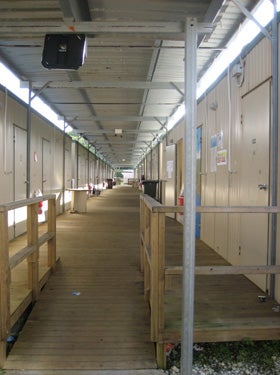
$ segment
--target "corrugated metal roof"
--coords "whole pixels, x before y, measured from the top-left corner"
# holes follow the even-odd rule
[[[199,34],[198,65],[198,79],[227,42],[244,17],[241,11],[231,1],[215,0],[192,1],[188,0],[71,0],[28,1],[9,0],[0,2],[0,57],[20,75],[21,79],[31,81],[34,89],[38,90],[50,82],[39,94],[45,100],[93,145],[100,149],[112,166],[135,166],[139,159],[150,143],[162,129],[183,99],[184,65],[184,23],[187,17],[196,17],[199,22],[213,23],[212,32],[204,35]],[[54,70],[45,69],[41,63],[45,33],[65,33],[82,32],[87,35],[87,56],[84,64],[78,71]],[[258,1],[242,0],[241,3],[250,10]],[[123,129],[122,137],[115,136],[115,129]]]

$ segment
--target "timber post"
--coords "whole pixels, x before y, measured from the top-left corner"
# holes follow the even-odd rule
[[[48,200],[48,232],[52,234],[56,232],[56,200],[53,198]],[[56,265],[56,235],[54,235],[48,242],[48,265],[51,269],[53,273],[54,272]]]
[[[28,246],[34,246],[35,248],[32,254],[29,255],[27,259],[28,265],[28,287],[32,292],[32,299],[33,303],[38,299],[39,291],[39,257],[38,234],[38,203],[34,203],[27,206],[27,242]]]
[[[9,251],[8,228],[8,214],[7,210],[0,211],[0,260],[1,258],[0,266],[0,330],[1,334],[0,343],[0,367],[3,367],[6,359],[6,341],[9,334],[10,324],[10,285],[11,279],[10,275],[9,258]]]
[[[165,213],[152,212],[151,215],[151,340],[157,343],[157,361],[159,366],[165,367],[164,348],[164,344],[161,344],[161,341],[164,329],[164,282],[165,274],[164,276],[165,268]]]
[[[142,199],[140,199],[140,271],[143,272],[144,270],[144,248],[145,244],[144,231],[145,220],[144,213],[144,203]]]

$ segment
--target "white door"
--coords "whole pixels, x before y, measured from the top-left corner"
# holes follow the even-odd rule
[[[172,145],[166,146],[166,159],[165,178],[164,178],[166,182],[165,189],[165,205],[169,205],[173,206],[176,205],[176,145],[174,144]],[[167,216],[172,217],[170,218],[175,218],[175,214],[167,214]]]
[[[80,150],[78,156],[78,187],[85,187],[87,183],[87,174],[86,161],[86,157],[85,153]]]
[[[47,140],[43,138],[42,141],[42,193],[43,195],[50,194],[51,192],[51,146],[50,141]]]
[[[71,157],[70,150],[66,148],[65,149],[65,188],[71,188],[71,179],[72,175],[71,166]]]
[[[242,205],[257,206],[267,206],[269,197],[269,139],[270,117],[270,83],[267,82],[250,93],[242,99],[242,152],[240,194]],[[240,250],[241,264],[246,265],[266,265],[268,256],[268,215],[264,214],[241,214],[241,230],[240,228],[241,239]],[[265,291],[267,287],[267,278],[265,274],[258,276],[250,276],[251,280],[259,286]]]
[[[26,181],[27,161],[27,131],[17,126],[14,126],[13,130],[14,134],[13,138],[14,140],[14,201],[22,200],[26,198],[26,187],[27,179]],[[15,211],[10,213],[14,215],[14,235],[15,237],[25,232],[26,230],[26,220],[27,216],[26,207],[25,207],[14,210]]]

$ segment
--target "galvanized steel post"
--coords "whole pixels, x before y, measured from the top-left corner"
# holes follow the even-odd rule
[[[31,155],[31,115],[32,89],[32,85],[30,81],[29,82],[28,100],[27,115],[27,126],[26,124],[27,132],[27,138],[26,151],[27,155],[26,166],[26,182],[25,180],[26,186],[26,198],[30,198],[30,189],[31,169],[30,161]]]
[[[185,53],[185,116],[186,122],[184,132],[184,195],[184,224],[183,257],[183,284],[182,307],[182,331],[181,370],[181,375],[191,375],[192,371],[193,349],[193,334],[194,312],[194,289],[195,255],[195,224],[196,202],[196,134],[197,112],[196,94],[197,80],[197,20],[193,18],[188,18],[186,22]]]
[[[278,109],[278,85],[279,73],[278,69],[279,57],[278,52],[279,54],[278,44],[279,40],[278,35],[278,21],[276,0],[274,0],[274,16],[272,22],[272,119],[271,156],[271,192],[270,205],[277,206],[278,200],[277,191],[278,193],[278,122],[279,118]],[[270,265],[276,265],[276,254],[277,232],[277,214],[273,213],[271,216],[270,241]],[[270,275],[270,295],[273,300],[275,297],[275,274]]]

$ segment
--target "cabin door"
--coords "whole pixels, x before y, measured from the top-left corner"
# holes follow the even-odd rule
[[[14,164],[14,201],[26,199],[26,195],[27,173],[27,131],[15,125],[14,125],[13,129],[14,149],[13,147],[14,158],[13,156]],[[15,210],[10,214],[14,216],[12,220],[14,221],[14,235],[15,237],[25,232],[26,230],[26,222],[27,214],[26,207],[22,207]]]
[[[270,83],[268,81],[242,98],[242,119],[241,123],[242,139],[240,181],[240,194],[241,204],[245,206],[267,206],[269,199],[269,143],[270,113]],[[240,249],[241,265],[266,265],[268,257],[268,215],[264,214],[241,214]],[[249,278],[265,291],[267,287],[267,279],[266,275],[254,275]]]
[[[43,195],[50,194],[51,192],[51,148],[50,141],[43,138],[42,141],[42,191]]]
[[[165,177],[166,182],[165,193],[165,205],[169,205],[172,206],[176,205],[176,146],[177,145],[173,144],[172,145],[166,146],[166,168],[165,172],[166,178]],[[173,213],[172,214],[168,214],[166,215],[172,218],[175,218],[175,214]]]

